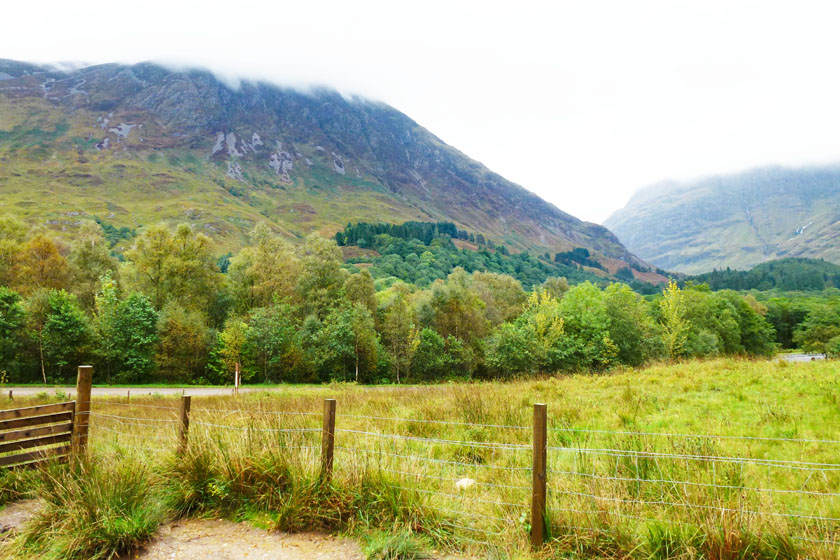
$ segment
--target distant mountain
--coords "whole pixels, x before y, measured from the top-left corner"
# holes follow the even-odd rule
[[[604,222],[632,252],[661,268],[689,273],[699,273],[722,268],[746,269],[765,261],[787,257],[821,258],[840,264],[840,165],[796,169],[775,167],[761,168],[738,174],[712,177],[690,182],[666,182],[637,192],[625,208],[617,211]]]
[[[189,222],[213,236],[223,248],[237,248],[257,221],[265,220],[291,239],[316,231],[330,237],[350,222],[446,221],[512,249],[557,252],[584,246],[596,255],[645,268],[604,226],[578,220],[449,146],[403,114],[386,105],[324,89],[302,92],[265,83],[245,82],[235,89],[203,70],[171,70],[149,62],[131,66],[108,64],[65,71],[0,59],[0,213],[12,213],[71,235],[83,217],[97,217],[110,228],[134,228],[154,222]]]

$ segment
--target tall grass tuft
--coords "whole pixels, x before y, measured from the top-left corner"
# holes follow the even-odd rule
[[[92,560],[111,559],[140,545],[151,537],[165,517],[165,511],[160,496],[157,476],[142,464],[119,460],[108,462],[80,461],[64,469],[43,470],[38,492],[45,504],[27,526],[21,538],[13,544],[20,557],[58,560],[83,558]]]
[[[429,548],[429,543],[408,532],[402,532],[395,534],[379,533],[368,538],[365,548],[365,553],[367,560],[428,560],[434,558],[426,552]]]
[[[29,469],[0,469],[0,506],[10,502],[37,496],[36,490],[40,475],[37,470]]]

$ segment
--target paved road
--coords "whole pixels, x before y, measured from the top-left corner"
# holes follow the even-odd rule
[[[783,354],[782,356],[786,361],[791,362],[804,362],[821,360],[825,360],[826,358],[825,354]]]
[[[92,387],[92,396],[128,396],[129,390],[132,396],[138,396],[155,394],[160,395],[179,395],[183,394],[195,396],[209,396],[232,395],[232,388],[218,387],[197,387],[193,386],[179,387],[157,387],[156,388],[144,387]],[[72,397],[75,392],[75,386],[62,386],[48,387],[26,386],[19,387],[13,386],[6,386],[0,392],[0,396],[7,395],[9,390],[13,391],[13,396],[33,396],[40,393],[46,392],[50,394],[60,390]],[[281,391],[285,389],[281,387],[268,388],[264,387],[241,387],[240,393],[255,391]]]

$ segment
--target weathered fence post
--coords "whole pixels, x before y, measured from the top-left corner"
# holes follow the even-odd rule
[[[179,453],[182,453],[186,451],[188,443],[189,421],[191,402],[191,396],[183,396],[182,394],[180,402],[180,411],[179,416],[180,420],[179,425]]]
[[[90,418],[92,377],[93,366],[83,365],[78,367],[77,383],[76,388],[76,402],[73,423],[72,449],[75,456],[82,456],[86,452],[88,440],[88,434]]]
[[[547,449],[547,410],[545,404],[534,404],[533,429],[532,499],[531,506],[531,543],[534,548],[539,548],[544,544],[546,531],[545,522],[546,515]]]
[[[324,411],[322,433],[322,464],[321,475],[323,481],[329,481],[332,476],[334,452],[335,428],[336,399],[325,399],[324,404]]]
[[[12,400],[13,400],[13,390],[9,390],[9,399]]]

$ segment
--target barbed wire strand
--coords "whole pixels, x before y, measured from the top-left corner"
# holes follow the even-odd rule
[[[825,492],[802,490],[729,485],[724,485],[713,483],[708,483],[667,479],[651,479],[609,476],[590,473],[583,473],[575,471],[556,470],[551,468],[547,469],[549,473],[567,476],[574,476],[599,480],[623,482],[632,482],[662,484],[683,485],[720,489],[776,493],[810,495],[824,497],[840,497],[840,493],[834,492]]]
[[[587,498],[618,503],[651,506],[651,505],[658,506],[679,507],[691,509],[697,509],[717,511],[721,512],[754,515],[765,515],[797,519],[803,519],[821,521],[840,521],[840,517],[831,517],[815,515],[809,515],[764,511],[744,509],[737,509],[720,506],[716,506],[701,504],[671,502],[660,500],[653,500],[649,501],[641,500],[632,500],[621,498],[603,496],[587,493],[568,490],[563,490],[553,489],[554,493]]]
[[[530,471],[532,467],[516,467],[497,465],[470,463],[425,457],[414,455],[409,455],[394,453],[373,449],[364,449],[355,447],[340,445],[336,445],[334,448],[368,454],[370,453],[375,454],[388,456],[405,459],[412,459],[422,461],[439,463],[457,465],[472,468],[494,469],[512,471]]]
[[[569,447],[549,446],[546,450],[572,453],[598,455],[604,455],[616,457],[665,458],[687,460],[714,462],[753,464],[766,466],[799,470],[840,471],[840,463],[823,463],[787,460],[781,460],[707,455],[691,454],[674,454],[658,452],[599,448],[594,449]]]
[[[840,444],[840,440],[824,439],[792,438],[787,438],[756,436],[748,436],[705,434],[630,431],[590,429],[586,428],[575,428],[553,427],[549,430],[554,431],[581,433],[587,433],[611,435],[626,435],[660,437],[674,437],[700,439],[754,440],[760,441],[781,442],[814,443]]]
[[[372,436],[385,439],[393,439],[411,441],[418,441],[422,442],[483,448],[489,449],[512,450],[518,450],[531,449],[532,446],[527,444],[509,444],[489,442],[467,441],[463,441],[421,437],[417,436],[407,436],[399,434],[394,434],[347,429],[342,429],[338,428],[335,433],[350,433],[362,435]]]
[[[487,424],[436,420],[405,418],[358,415],[340,414],[337,419],[347,418],[360,419],[401,422],[431,424],[470,427],[476,427],[502,429],[531,430],[534,429],[530,426]]]

